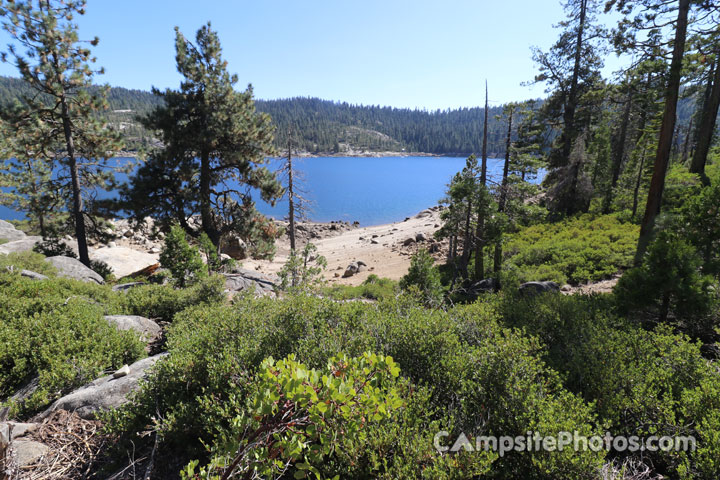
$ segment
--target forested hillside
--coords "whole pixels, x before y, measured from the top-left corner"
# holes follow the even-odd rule
[[[292,136],[295,149],[312,153],[353,153],[364,151],[422,152],[443,155],[453,154],[462,155],[481,151],[484,108],[475,108],[435,111],[400,109],[389,107],[355,105],[312,98],[299,98],[256,101],[257,110],[270,114],[276,127],[275,144],[280,149],[287,149],[288,137]],[[146,114],[163,100],[149,92],[112,86],[107,95],[110,106],[109,120],[122,131],[129,151],[149,145],[154,137],[138,123],[136,116]],[[493,157],[504,153],[504,128],[498,117],[502,112],[502,107],[491,107],[489,114],[489,151]],[[21,95],[29,93],[27,85],[20,79],[0,76],[0,105],[8,105]]]

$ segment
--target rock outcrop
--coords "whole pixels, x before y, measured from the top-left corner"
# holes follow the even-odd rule
[[[92,260],[101,261],[111,267],[116,278],[121,278],[127,276],[144,269],[151,265],[158,263],[159,255],[140,251],[126,247],[120,246],[111,247],[107,246],[95,250],[90,255]]]
[[[246,291],[250,291],[257,295],[275,295],[275,290],[277,281],[270,277],[262,274],[258,272],[244,269],[236,269],[234,273],[224,274],[226,289],[232,294]]]
[[[131,330],[137,332],[144,343],[152,343],[159,339],[162,334],[162,330],[158,324],[151,320],[142,316],[130,315],[111,315],[103,317],[120,331],[127,331]]]
[[[23,252],[32,250],[36,244],[42,240],[42,237],[36,236],[25,236],[24,238],[13,241],[0,245],[0,254],[5,254]]]
[[[34,420],[41,421],[49,416],[53,411],[64,410],[77,413],[83,419],[93,419],[99,411],[120,407],[128,401],[128,395],[139,388],[139,382],[156,362],[167,355],[167,352],[137,361],[129,366],[130,373],[117,379],[110,375],[100,378],[81,388],[57,400],[46,410],[38,415]]]
[[[27,235],[21,231],[16,229],[12,224],[4,220],[0,220],[0,239],[4,239],[10,241],[10,242],[24,239]]]
[[[55,266],[58,272],[58,277],[70,278],[81,281],[90,283],[105,284],[102,276],[87,267],[78,260],[74,258],[63,256],[47,257],[45,260]]]

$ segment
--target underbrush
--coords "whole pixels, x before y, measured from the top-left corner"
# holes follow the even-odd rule
[[[117,312],[117,303],[109,288],[61,279],[40,281],[23,278],[16,274],[4,273],[0,275],[0,298],[4,299],[0,306],[0,399],[13,394],[15,390],[36,377],[38,387],[25,403],[11,405],[11,416],[22,415],[33,412],[73,389],[93,380],[106,371],[116,369],[127,363],[131,363],[144,355],[144,346],[133,333],[119,331],[104,320],[103,315]]]
[[[341,352],[349,357],[361,357],[367,352],[391,356],[400,368],[403,404],[395,415],[375,421],[367,419],[362,436],[348,436],[339,441],[354,453],[337,448],[316,465],[321,477],[364,478],[420,478],[426,473],[432,478],[467,478],[489,470],[496,478],[511,475],[527,478],[590,478],[603,462],[603,452],[511,452],[502,457],[488,453],[441,455],[433,449],[432,438],[439,430],[448,430],[452,439],[462,431],[469,435],[525,435],[529,428],[551,434],[574,429],[589,434],[597,431],[590,406],[562,387],[559,376],[537,359],[540,343],[499,326],[494,304],[488,303],[459,307],[448,312],[424,309],[404,296],[374,305],[292,295],[284,300],[241,298],[233,306],[193,307],[177,315],[167,334],[170,356],[159,364],[132,403],[107,415],[108,426],[126,446],[149,444],[137,434],[151,429],[161,438],[159,453],[185,463],[197,458],[202,465],[231,441],[242,438],[243,431],[235,418],[244,411],[249,411],[263,361],[269,356],[281,360],[291,355],[309,368],[320,369]],[[298,465],[290,464],[288,474],[300,473]]]
[[[700,344],[664,325],[649,330],[640,327],[640,322],[615,316],[613,296],[568,296],[551,294],[530,299],[506,298],[500,307],[504,324],[514,328],[520,328],[541,340],[545,347],[541,358],[560,373],[565,387],[593,404],[600,420],[613,435],[648,437],[652,435],[663,436],[694,436],[698,447],[696,452],[642,452],[642,460],[655,471],[674,478],[716,478],[720,468],[720,439],[717,434],[720,424],[720,372],[717,363],[702,357]],[[621,458],[628,452],[616,452]]]
[[[325,289],[325,293],[330,297],[338,300],[361,299],[361,298],[375,300],[390,299],[399,293],[398,283],[387,278],[381,278],[376,275],[372,274],[359,286],[338,285],[334,285]]]
[[[586,214],[554,223],[533,225],[509,236],[504,246],[504,268],[519,278],[520,281],[554,281],[561,284],[566,283],[576,284],[603,279],[631,266],[637,243],[638,226],[628,223],[623,223],[614,216],[594,216]]]

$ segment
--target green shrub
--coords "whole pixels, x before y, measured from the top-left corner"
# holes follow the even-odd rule
[[[554,223],[534,225],[526,228],[515,234],[510,235],[504,247],[504,261],[503,268],[515,271],[520,281],[540,281],[549,280],[561,283],[577,283],[602,279],[631,266],[637,243],[638,227],[632,224],[622,223],[614,216],[604,216],[594,217],[587,214]]]
[[[41,254],[31,251],[13,252],[6,255],[0,254],[0,271],[4,271],[11,267],[14,271],[19,271],[24,269],[49,276],[55,276],[57,272],[56,268],[50,263],[45,261],[45,256]]]
[[[327,262],[324,256],[317,255],[317,247],[309,241],[299,253],[292,249],[286,262],[278,274],[281,281],[280,288],[283,290],[293,290],[310,291],[314,290],[325,282],[322,273],[327,266]]]
[[[123,309],[127,314],[139,315],[168,322],[172,321],[174,315],[189,307],[197,305],[223,304],[227,298],[224,292],[225,286],[222,276],[210,276],[202,279],[192,286],[184,289],[175,288],[171,285],[144,285],[133,288],[126,292],[122,298]]]
[[[356,302],[340,303],[325,299],[291,295],[282,301],[242,297],[233,306],[193,307],[177,315],[167,334],[170,356],[160,363],[131,403],[107,416],[109,428],[138,447],[144,442],[135,432],[145,431],[154,422],[164,450],[188,461],[194,458],[204,463],[210,458],[203,444],[222,448],[233,436],[235,419],[254,392],[261,361],[269,355],[280,359],[292,354],[308,368],[321,368],[340,351],[356,357],[373,350],[395,359],[410,390],[428,391],[425,401],[406,413],[379,423],[367,433],[368,443],[388,452],[387,463],[365,445],[362,437],[347,436],[348,455],[331,455],[324,464],[327,477],[343,472],[343,478],[393,478],[393,474],[417,476],[419,465],[427,465],[434,478],[466,478],[490,467],[494,477],[521,476],[525,478],[589,478],[602,462],[604,453],[583,452],[573,453],[514,452],[488,465],[495,456],[478,454],[440,456],[428,443],[417,445],[418,439],[429,440],[437,431],[422,430],[423,426],[470,434],[524,435],[530,427],[551,435],[563,430],[594,431],[592,410],[577,397],[563,389],[558,377],[537,359],[538,343],[498,326],[493,304],[481,304],[444,311],[424,309],[405,296],[375,305]],[[407,451],[411,458],[420,459],[418,465],[409,465],[392,454],[397,451]],[[413,412],[423,412],[420,418],[407,416]],[[392,432],[405,432],[393,441]]]
[[[695,471],[709,471],[713,463],[709,458],[720,458],[720,444],[715,433],[711,431],[720,413],[720,404],[714,396],[720,383],[720,370],[701,355],[700,345],[689,341],[687,337],[674,333],[665,325],[649,331],[639,327],[637,323],[617,317],[612,313],[613,299],[606,296],[593,297],[549,295],[528,299],[508,297],[501,303],[502,319],[510,326],[524,329],[541,340],[544,346],[543,359],[561,374],[565,387],[592,404],[602,423],[614,435],[660,436],[693,435],[703,447],[696,452],[636,452],[654,465],[654,470],[692,479]],[[634,455],[626,451],[617,455]]]
[[[402,290],[412,290],[418,294],[422,302],[428,306],[438,306],[442,303],[443,297],[443,291],[438,270],[434,265],[435,261],[426,249],[419,249],[411,258],[411,264],[407,274],[401,278],[399,285]]]
[[[332,298],[339,300],[362,299],[378,300],[389,299],[397,295],[398,291],[398,283],[387,278],[381,278],[374,274],[371,274],[364,280],[362,284],[357,286],[339,285],[334,285],[326,289],[325,293]]]
[[[174,225],[171,228],[165,239],[164,245],[160,254],[160,262],[163,267],[169,270],[177,286],[182,287],[191,285],[207,275],[207,268],[203,262],[199,251],[187,242],[185,231],[180,226]]]
[[[38,376],[38,388],[23,405],[13,405],[13,414],[26,414],[36,411],[61,395],[98,377],[105,371],[118,368],[124,364],[133,362],[144,355],[144,346],[134,333],[119,331],[102,317],[108,312],[108,307],[95,302],[92,298],[112,297],[112,292],[102,292],[92,287],[86,289],[72,281],[63,279],[38,281],[11,275],[0,275],[0,297],[5,298],[0,307],[0,398],[5,398],[33,377]]]
[[[676,323],[682,323],[686,330],[699,335],[704,331],[713,330],[711,311],[716,303],[713,298],[711,287],[713,282],[711,276],[703,276],[700,272],[701,260],[695,249],[684,240],[675,234],[662,231],[650,245],[642,261],[641,266],[630,270],[621,277],[615,289],[617,301],[621,312],[647,312],[662,323],[667,321],[670,314]],[[708,320],[711,325],[704,325]]]

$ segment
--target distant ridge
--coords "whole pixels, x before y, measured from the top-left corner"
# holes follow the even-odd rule
[[[281,151],[286,149],[289,136],[293,137],[293,149],[312,154],[354,154],[360,152],[415,152],[439,155],[464,155],[480,152],[484,109],[479,107],[431,111],[360,105],[303,97],[274,100],[256,100],[257,110],[270,114],[276,126],[276,145]],[[108,97],[110,108],[107,119],[122,131],[130,150],[153,144],[157,140],[136,121],[136,116],[145,114],[161,103],[160,99],[148,91],[111,87]],[[489,152],[493,157],[504,153],[504,126],[501,120],[496,119],[502,112],[502,107],[492,107],[489,113]],[[30,91],[22,79],[0,76],[0,105],[7,105]]]

